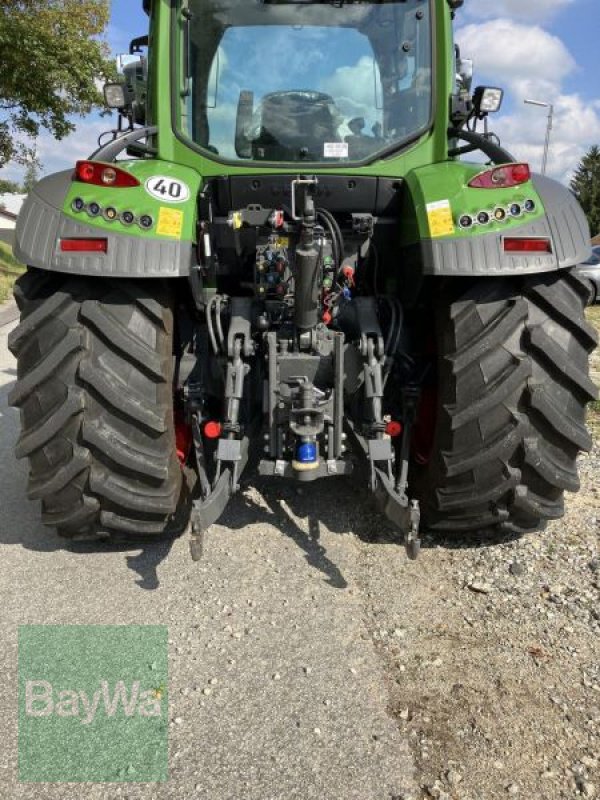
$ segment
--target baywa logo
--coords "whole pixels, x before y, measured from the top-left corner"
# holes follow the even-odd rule
[[[26,714],[31,717],[47,717],[53,714],[63,718],[75,717],[80,719],[82,725],[89,725],[94,722],[99,711],[109,718],[115,718],[120,708],[125,717],[132,717],[137,714],[142,717],[160,717],[162,713],[161,699],[163,694],[160,688],[140,691],[140,681],[134,681],[129,690],[124,681],[119,681],[111,688],[109,681],[101,680],[99,689],[91,696],[83,690],[64,689],[59,691],[47,680],[26,681],[25,698]]]
[[[168,780],[168,634],[165,626],[24,626],[19,629],[19,775],[22,782],[154,782]]]

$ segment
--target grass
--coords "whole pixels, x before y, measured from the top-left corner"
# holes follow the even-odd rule
[[[13,257],[11,248],[6,244],[0,241],[0,305],[6,302],[9,298],[11,294],[14,282],[24,270],[24,267]]]

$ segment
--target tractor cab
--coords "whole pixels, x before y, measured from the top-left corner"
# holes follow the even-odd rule
[[[428,0],[379,3],[313,3],[216,0],[188,0],[183,24],[182,95],[180,104],[183,136],[201,148],[227,161],[298,162],[336,164],[362,161],[400,147],[427,130],[432,118],[432,17]]]

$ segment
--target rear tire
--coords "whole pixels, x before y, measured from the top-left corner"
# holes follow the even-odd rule
[[[73,277],[31,269],[16,283],[15,296],[21,312],[21,323],[9,337],[9,347],[18,360],[18,380],[8,400],[20,409],[22,432],[16,448],[17,458],[29,458],[30,474],[27,494],[31,500],[41,500],[43,524],[55,527],[61,536],[83,539],[148,540],[179,535],[186,526],[189,510],[187,487],[176,454],[173,410],[173,318],[169,288],[162,282]]]
[[[436,313],[439,368],[437,421],[429,465],[413,468],[413,479],[421,500],[424,528],[452,533],[483,531],[520,533],[539,528],[547,521],[564,515],[564,491],[578,491],[577,453],[591,449],[592,440],[585,426],[585,405],[598,394],[589,376],[589,354],[597,344],[597,335],[584,319],[584,306],[589,292],[584,281],[571,271],[534,276],[518,280],[483,279],[472,282],[458,294],[441,296]]]

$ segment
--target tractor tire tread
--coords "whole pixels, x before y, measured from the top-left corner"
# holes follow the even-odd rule
[[[170,291],[163,282],[84,278],[50,274],[32,267],[16,282],[15,295],[21,311],[21,323],[10,336],[9,347],[18,359],[18,378],[8,400],[21,410],[22,431],[16,447],[17,457],[30,459],[29,498],[42,502],[42,522],[69,538],[151,541],[180,534],[186,528],[190,500],[185,478],[176,455],[173,409],[172,374],[173,316]]]
[[[589,376],[589,356],[598,338],[585,319],[584,308],[588,294],[584,281],[571,270],[512,279],[475,279],[466,287],[450,286],[441,291],[436,308],[440,370],[437,426],[428,466],[413,465],[413,484],[421,504],[423,527],[453,535],[482,532],[505,536],[535,530],[564,515],[564,491],[578,491],[577,454],[590,449],[593,443],[585,424],[586,404],[599,395]]]

